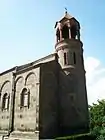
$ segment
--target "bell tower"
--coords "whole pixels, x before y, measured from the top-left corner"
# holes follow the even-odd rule
[[[83,133],[88,132],[89,128],[88,106],[87,95],[86,86],[85,71],[84,67],[83,50],[83,44],[80,39],[80,23],[66,11],[64,16],[55,24],[56,34],[56,40],[55,49],[58,56],[58,64],[59,62],[61,68],[59,78],[59,94],[60,100],[59,102],[61,107],[60,114],[60,119],[61,119],[60,123],[61,133],[65,135],[69,135],[73,133]]]
[[[62,68],[65,69],[69,68],[73,69],[71,68],[76,68],[81,65],[82,69],[83,69],[84,65],[83,67],[83,50],[82,46],[83,46],[82,42],[80,40],[80,25],[78,21],[73,17],[66,12],[68,11],[66,11],[64,16],[60,21],[56,22],[55,26],[56,30],[56,43],[55,47],[56,51],[58,54],[59,58],[59,62]],[[80,56],[77,54],[80,53]]]

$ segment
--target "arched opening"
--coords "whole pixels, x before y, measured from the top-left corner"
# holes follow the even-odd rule
[[[21,98],[21,107],[29,107],[30,95],[29,89],[28,91],[25,87],[22,91],[21,96],[20,100]]]
[[[57,42],[61,41],[60,40],[60,32],[58,28],[56,34],[57,38]]]
[[[62,30],[62,38],[66,39],[69,38],[69,28],[65,25]]]
[[[25,85],[27,86],[33,83],[31,82],[34,81],[36,78],[36,76],[34,72],[29,72],[31,73],[28,73],[25,79]]]
[[[71,28],[71,38],[72,38],[76,39],[77,31],[76,33],[76,28],[77,27],[73,26]]]
[[[9,97],[7,93],[5,93],[3,97],[2,104],[2,110],[8,110],[9,108]]]

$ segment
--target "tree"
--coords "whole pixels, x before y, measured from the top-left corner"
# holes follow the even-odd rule
[[[91,105],[93,106],[89,106],[90,118],[90,125],[91,135],[95,136],[97,139],[98,140],[104,140],[105,138],[105,100],[98,100],[98,103],[96,104]]]

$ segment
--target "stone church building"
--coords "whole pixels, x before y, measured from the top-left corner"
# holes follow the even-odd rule
[[[0,140],[29,140],[48,139],[52,139],[56,137],[60,137],[70,135],[76,133],[83,133],[88,132],[88,124],[89,120],[88,113],[88,106],[87,97],[85,71],[84,67],[83,50],[83,44],[80,40],[80,25],[78,21],[73,17],[66,12],[65,14],[55,25],[56,36],[55,51],[54,53],[32,62],[21,66],[17,66],[5,71],[0,74]]]

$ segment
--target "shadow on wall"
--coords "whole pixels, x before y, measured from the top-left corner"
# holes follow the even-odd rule
[[[40,99],[39,118],[39,138],[42,139],[53,139],[57,137],[61,137],[70,135],[72,134],[85,133],[89,131],[88,122],[88,120],[85,124],[82,119],[77,106],[76,105],[76,90],[77,90],[75,85],[78,85],[76,77],[73,76],[75,75],[67,74],[62,70],[60,66],[57,62],[53,61],[54,62],[47,63],[42,65],[41,68],[41,73],[40,78],[41,76],[40,82],[41,80],[40,87],[41,91],[40,92]]]

